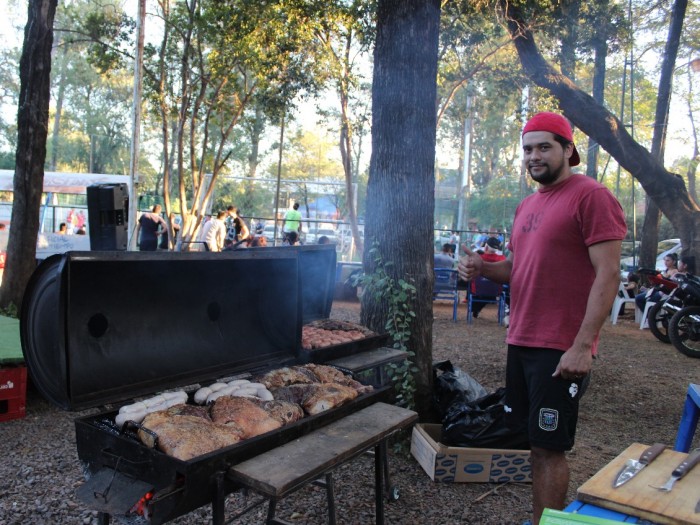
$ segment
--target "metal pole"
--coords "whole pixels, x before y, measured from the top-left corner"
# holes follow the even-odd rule
[[[471,117],[473,99],[471,95],[467,95],[466,100],[466,115],[465,119],[463,165],[460,195],[458,206],[458,212],[457,231],[463,231],[465,211],[468,215],[468,206],[465,210],[465,200],[469,198],[471,147],[472,125],[472,115]]]
[[[142,73],[146,0],[139,0],[137,22],[137,51],[134,66],[133,100],[132,107],[132,134],[129,171],[130,179],[128,221],[128,244],[129,250],[136,250],[136,241],[134,237],[138,207],[138,188],[139,184],[138,163],[140,135],[142,85]]]
[[[278,223],[277,219],[279,214],[279,197],[280,193],[281,177],[283,154],[283,146],[285,122],[285,115],[284,112],[281,118],[280,133],[280,140],[278,161],[277,180],[275,203],[275,213],[273,246],[276,245],[278,237]]]
[[[636,244],[637,235],[636,228],[636,203],[635,180],[630,172],[631,184],[632,216],[632,247],[633,267],[637,267]],[[634,41],[630,48],[630,134],[632,139],[634,139],[634,63]],[[628,19],[630,23],[630,29],[633,30],[632,9],[632,0],[628,1]],[[619,178],[620,168],[618,165],[618,186],[619,184]],[[623,90],[623,111],[624,109],[624,88]]]

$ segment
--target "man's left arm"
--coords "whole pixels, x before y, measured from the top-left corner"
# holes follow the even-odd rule
[[[241,218],[240,217],[241,225],[241,231],[239,237],[241,238],[238,240],[244,240],[249,238],[250,234],[250,232],[245,221]]]
[[[588,297],[585,315],[579,330],[572,346],[564,353],[554,374],[566,379],[571,379],[584,376],[589,372],[592,364],[592,346],[609,313],[619,286],[619,265],[621,249],[621,240],[613,240],[595,244],[589,247],[588,253],[595,272],[595,278]]]

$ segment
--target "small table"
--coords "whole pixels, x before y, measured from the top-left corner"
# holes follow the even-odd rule
[[[697,428],[700,411],[700,385],[690,383],[688,390],[674,447],[674,450],[680,452],[689,452],[692,441]],[[640,518],[628,515],[615,511],[603,508],[576,500],[566,507],[564,511],[575,513],[609,519],[619,521],[623,523],[639,523]]]
[[[417,414],[413,411],[380,402],[358,411],[284,445],[233,466],[227,473],[227,478],[261,494],[270,499],[267,524],[285,523],[274,517],[276,504],[280,499],[325,475],[327,483],[331,484],[330,471],[375,447],[375,503],[377,524],[384,524],[383,489],[387,458],[386,451],[386,441],[392,434],[409,426],[417,420]],[[332,486],[327,491],[328,499],[329,523],[335,523],[335,511]]]

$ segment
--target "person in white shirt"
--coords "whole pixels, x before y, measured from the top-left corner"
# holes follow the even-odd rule
[[[203,227],[200,239],[206,243],[209,249],[209,251],[218,252],[222,251],[227,232],[225,223],[223,219],[226,215],[226,212],[222,211],[217,214],[216,218],[211,218]]]

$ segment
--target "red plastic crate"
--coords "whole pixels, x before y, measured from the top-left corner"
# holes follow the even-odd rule
[[[26,396],[27,370],[25,366],[0,367],[0,422],[22,418],[26,415]]]

